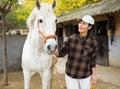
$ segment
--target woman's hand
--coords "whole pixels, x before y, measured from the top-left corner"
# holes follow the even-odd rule
[[[92,83],[96,83],[97,81],[96,72],[96,68],[92,68]]]
[[[92,83],[96,83],[97,81],[96,73],[95,75],[93,72],[92,77]]]

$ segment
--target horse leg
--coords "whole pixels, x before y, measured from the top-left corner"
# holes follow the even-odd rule
[[[31,72],[25,69],[23,69],[24,81],[24,89],[30,89],[30,84],[31,76]]]
[[[41,74],[42,84],[43,84],[42,89],[50,89],[50,85],[51,75],[51,71],[52,70],[48,69],[46,70]]]

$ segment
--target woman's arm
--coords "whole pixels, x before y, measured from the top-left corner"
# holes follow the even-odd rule
[[[65,40],[61,46],[60,48],[59,46],[59,50],[55,52],[54,53],[56,57],[64,57],[68,52],[69,48],[70,38],[69,37],[66,41]]]
[[[92,74],[92,83],[96,83],[97,82],[96,71],[96,59],[98,51],[98,48],[97,41],[95,42],[95,46],[94,50],[91,55],[91,62],[90,66],[91,64]]]

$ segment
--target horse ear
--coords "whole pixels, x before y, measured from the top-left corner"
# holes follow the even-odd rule
[[[52,6],[53,10],[56,6],[56,0],[54,0]]]
[[[39,10],[40,8],[40,4],[39,0],[36,0],[36,6]]]

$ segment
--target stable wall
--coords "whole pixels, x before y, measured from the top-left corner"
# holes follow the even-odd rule
[[[17,35],[13,35],[11,36],[7,36],[7,53],[8,57],[7,55],[8,65],[8,71],[16,71],[21,70],[21,58],[23,45],[26,38],[26,36]],[[3,58],[2,55],[3,57],[2,49],[3,51],[2,46],[2,39],[0,36],[0,72],[4,71],[3,70]]]
[[[120,12],[119,12],[115,14],[114,14],[116,22],[116,28],[114,40],[112,46],[111,43],[110,37],[111,37],[109,34],[108,38],[109,36],[109,62],[110,66],[112,66],[120,68]]]

